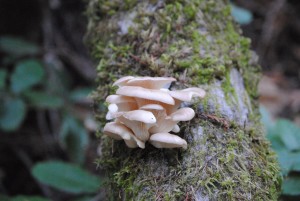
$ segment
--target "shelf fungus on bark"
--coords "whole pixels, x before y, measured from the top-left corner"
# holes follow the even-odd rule
[[[187,142],[178,136],[169,132],[177,133],[181,130],[177,124],[181,121],[189,121],[196,115],[193,109],[187,107],[179,109],[181,102],[191,102],[193,97],[203,98],[205,95],[205,90],[198,88],[189,88],[181,90],[171,91],[167,89],[173,81],[177,80],[170,77],[140,77],[126,76],[116,81],[113,85],[119,87],[115,95],[110,95],[105,99],[109,104],[106,119],[115,121],[106,124],[103,131],[106,135],[116,140],[124,140],[127,146],[131,148],[137,148],[135,147],[145,148],[145,144],[147,141],[155,147],[158,148],[187,148]]]

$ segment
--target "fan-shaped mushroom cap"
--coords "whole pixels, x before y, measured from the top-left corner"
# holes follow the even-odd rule
[[[183,102],[177,99],[174,99],[175,103],[174,105],[170,105],[163,103],[160,104],[164,107],[165,111],[166,109],[166,114],[169,115],[176,111],[177,111],[180,106],[180,104]]]
[[[188,88],[186,89],[174,91],[169,91],[168,93],[174,98],[182,101],[189,102],[191,101],[194,96],[196,96],[202,98],[205,96],[205,91],[203,89],[199,88]]]
[[[129,140],[124,140],[126,144],[129,148],[135,148],[139,147],[143,149],[145,148],[145,142],[142,141],[137,138],[133,135],[131,135],[131,139]]]
[[[149,141],[154,147],[159,148],[177,148],[181,147],[184,149],[188,148],[187,147],[187,142],[183,139],[175,135],[168,133],[157,133],[152,135],[151,136],[149,140]]]
[[[119,95],[130,96],[128,97],[133,97],[150,100],[161,102],[172,105],[176,104],[175,103],[174,99],[166,92],[163,91],[150,89],[146,89],[141,87],[133,86],[123,86],[118,89],[116,93]]]
[[[145,105],[141,107],[140,108],[140,109],[145,110],[164,110],[164,107],[158,104],[148,104],[146,105]]]
[[[113,122],[111,122],[106,124],[103,130],[104,134],[105,134],[114,139],[117,140],[127,139],[128,140],[130,139],[130,135],[131,131],[127,128],[121,124]]]
[[[152,134],[159,133],[170,132],[174,127],[177,122],[172,121],[169,117],[169,119],[164,118],[160,118],[162,119],[156,123],[156,124],[151,127],[150,126],[149,133]]]
[[[106,102],[110,103],[110,105],[115,104],[117,107],[117,111],[129,111],[138,109],[137,103],[135,99],[133,97],[129,97],[120,95],[111,95],[106,98]],[[113,113],[110,109],[109,111],[112,113]]]
[[[118,87],[125,85],[126,85],[126,83],[130,80],[135,78],[132,76],[126,76],[124,77],[123,77],[119,79],[113,83],[113,86],[120,86]]]
[[[173,113],[169,116],[166,116],[166,114],[158,119],[156,124],[149,129],[149,133],[151,134],[158,133],[166,133],[171,131],[175,132],[179,132],[180,130],[177,124],[180,121],[188,121],[192,119],[194,117],[195,113],[193,109],[189,108],[182,108]]]
[[[106,98],[106,102],[113,104],[117,104],[125,102],[135,102],[135,99],[134,98],[120,95],[110,95]]]
[[[187,108],[182,108],[171,114],[170,117],[172,120],[177,122],[182,121],[188,121],[192,119],[195,115],[195,113],[193,109],[189,108],[185,107]]]
[[[152,124],[147,124],[139,121],[135,121],[131,120],[128,119],[123,116],[121,116],[117,118],[116,121],[123,123],[125,125],[130,129],[131,129],[135,136],[140,140],[144,142],[148,140],[150,136],[148,131]]]
[[[137,121],[149,124],[154,124],[156,122],[156,118],[155,117],[151,112],[142,110],[132,110],[134,111],[124,112],[123,117],[124,117],[129,120],[133,121]]]
[[[106,124],[103,131],[105,135],[107,135],[112,138],[118,140],[122,140],[123,138],[125,142],[128,147],[133,148],[139,147],[141,148],[145,148],[145,144],[133,135],[133,134],[130,129],[129,129],[124,125],[120,123],[116,122],[111,122]]]
[[[174,81],[176,81],[176,79],[171,77],[136,77],[136,78],[128,80],[126,84],[124,85],[129,86],[138,86],[150,89],[159,89],[165,86],[165,85]]]
[[[121,122],[131,129],[136,137],[142,141],[147,141],[149,138],[149,129],[155,122],[156,124],[156,119],[154,115],[151,112],[142,110],[135,110],[133,111],[127,112],[123,112],[122,115],[118,115],[117,120]]]
[[[175,133],[178,133],[180,131],[180,127],[176,124],[171,131]]]

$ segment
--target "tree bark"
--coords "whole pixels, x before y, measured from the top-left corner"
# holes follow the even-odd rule
[[[249,39],[240,36],[240,30],[232,19],[228,2],[220,0],[164,0],[131,1],[115,0],[111,1],[97,0],[89,0],[87,11],[89,22],[87,40],[94,58],[99,59],[98,72],[98,80],[99,86],[94,95],[97,104],[103,105],[106,96],[113,93],[115,89],[110,85],[119,77],[128,75],[147,76],[172,76],[179,80],[170,88],[200,87],[206,89],[207,95],[204,100],[194,102],[190,106],[196,110],[196,117],[188,123],[181,123],[181,136],[188,141],[188,150],[176,150],[156,149],[147,143],[146,149],[128,149],[123,142],[116,142],[105,137],[99,132],[101,139],[101,155],[98,161],[99,165],[106,170],[109,177],[108,196],[120,200],[227,200],[277,200],[280,184],[280,176],[276,159],[264,135],[259,116],[256,87],[260,74],[260,69],[253,53],[249,49]],[[105,125],[105,107],[100,107],[96,114],[101,124]]]

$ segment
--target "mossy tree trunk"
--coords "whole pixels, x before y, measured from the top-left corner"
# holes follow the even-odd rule
[[[188,141],[188,150],[172,150],[156,149],[148,144],[145,149],[128,149],[123,142],[115,142],[105,137],[101,137],[102,154],[98,162],[107,172],[110,178],[109,189],[109,195],[117,200],[272,200],[276,200],[280,187],[280,178],[277,164],[273,153],[270,149],[259,121],[256,86],[260,75],[260,70],[256,63],[255,56],[249,49],[249,39],[240,36],[240,30],[233,21],[230,12],[228,2],[220,0],[149,0],[145,1],[129,0],[89,0],[87,11],[89,22],[87,40],[91,48],[93,56],[99,60],[98,71],[98,80],[99,86],[95,94],[97,104],[102,104],[107,95],[113,93],[115,89],[111,87],[112,82],[122,76],[130,75],[145,76],[171,76],[177,78],[178,82],[172,85],[172,89],[198,86],[204,88],[207,92],[206,98],[191,105],[196,111],[196,117],[190,122],[181,124],[181,136]],[[105,109],[101,109],[96,115],[104,126]]]

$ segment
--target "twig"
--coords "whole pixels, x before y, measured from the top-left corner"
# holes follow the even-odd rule
[[[260,57],[264,58],[275,40],[276,40],[279,34],[282,29],[284,23],[280,23],[278,27],[278,19],[280,15],[281,14],[286,2],[286,0],[276,0],[272,5],[267,13],[265,22],[264,23],[262,27],[261,40],[260,38],[261,43],[259,43],[258,50]],[[277,31],[274,30],[278,29],[277,30]]]

